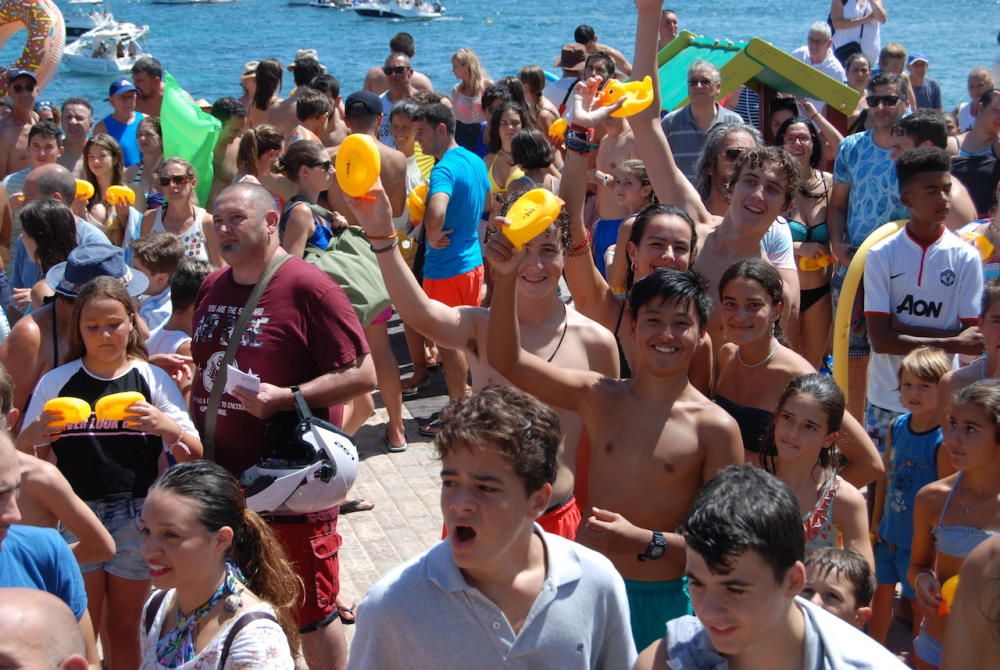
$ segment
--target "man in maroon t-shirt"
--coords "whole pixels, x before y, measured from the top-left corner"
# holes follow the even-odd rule
[[[278,269],[262,295],[237,350],[233,365],[262,379],[258,394],[238,388],[221,396],[214,436],[216,461],[237,475],[259,459],[266,449],[266,426],[282,412],[294,417],[294,402],[290,386],[297,385],[316,416],[339,423],[339,411],[331,413],[326,409],[375,388],[375,373],[360,322],[343,290],[324,273],[299,258],[291,258]],[[206,277],[198,296],[192,341],[192,355],[198,367],[192,390],[191,411],[197,426],[203,431],[206,410],[216,374],[243,305],[271,259],[286,253],[279,247],[278,230],[279,215],[272,196],[261,186],[244,183],[227,188],[216,198],[213,222],[223,259],[231,265]],[[266,518],[280,538],[305,586],[305,602],[296,609],[305,657],[311,667],[346,667],[346,641],[335,603],[339,586],[337,550],[341,541],[336,529],[337,507],[326,511],[299,517],[271,516]]]

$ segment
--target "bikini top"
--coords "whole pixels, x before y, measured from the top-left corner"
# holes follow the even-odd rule
[[[773,413],[769,411],[758,408],[739,405],[717,393],[712,399],[718,405],[731,415],[739,426],[744,448],[754,453],[760,453],[761,445],[773,419]]]
[[[625,312],[626,307],[626,303],[623,299],[617,321],[613,332],[617,347],[620,367],[619,374],[620,379],[628,379],[632,376],[630,367],[624,352],[624,348],[620,337],[619,332]]]
[[[790,229],[791,235],[794,242],[806,242],[829,243],[830,239],[827,223],[825,221],[810,227],[801,222],[790,219],[786,219],[787,223]]]
[[[488,177],[490,188],[492,194],[505,193],[513,182],[524,177],[524,173],[522,169],[515,165],[502,188],[495,179],[493,170],[499,156],[498,154],[489,165]]]
[[[812,510],[802,516],[803,526],[805,534],[805,547],[807,555],[821,548],[839,546],[839,533],[833,523],[833,508],[836,494],[839,488],[840,478],[833,473],[824,483],[817,501]]]
[[[974,526],[957,524],[943,525],[942,521],[949,507],[952,497],[960,485],[963,475],[960,471],[952,488],[947,497],[937,524],[932,530],[935,540],[935,547],[938,552],[963,559],[983,541],[997,534],[996,531],[984,530]]]

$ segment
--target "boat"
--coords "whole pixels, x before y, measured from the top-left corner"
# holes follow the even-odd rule
[[[154,4],[168,4],[172,5],[187,4],[217,4],[234,2],[234,0],[150,0]]]
[[[351,0],[309,0],[307,4],[313,7],[328,9],[336,9],[343,10],[352,7],[352,3]],[[296,4],[298,3],[292,2],[289,4]]]
[[[67,38],[76,38],[88,31],[104,26],[114,21],[113,17],[109,9],[104,6],[103,2],[90,2],[84,3],[73,2],[69,4],[82,5],[91,8],[86,12],[83,6],[77,6],[73,12],[68,11],[64,12],[64,21]]]
[[[144,39],[149,30],[148,26],[117,22],[113,25],[88,31],[64,48],[62,61],[69,70],[85,74],[106,75],[115,75],[130,71],[132,67],[140,58],[152,55],[145,51]]]
[[[440,18],[446,10],[440,2],[432,2],[425,0],[396,0],[392,2],[364,2],[353,5],[352,9],[358,15],[365,18],[373,18],[399,20],[429,20]]]

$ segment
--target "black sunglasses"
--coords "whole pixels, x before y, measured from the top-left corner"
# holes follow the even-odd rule
[[[392,75],[394,74],[399,75],[406,73],[410,68],[406,66],[384,66],[382,69],[385,75]]]
[[[896,105],[899,101],[900,97],[896,95],[870,95],[866,96],[866,104],[871,108],[876,108],[883,105],[889,107]]]
[[[330,159],[322,162],[311,165],[310,167],[317,168],[321,169],[329,173],[333,168],[333,163]]]
[[[707,87],[712,85],[715,83],[713,80],[705,78],[692,78],[688,80],[689,86],[703,86]]]
[[[160,187],[167,187],[172,183],[175,185],[182,185],[188,182],[191,177],[184,175],[177,175],[173,176],[161,176],[159,180]]]
[[[27,92],[29,93],[34,91],[37,86],[33,83],[26,84],[14,84],[11,86],[12,90],[16,93]]]
[[[744,148],[736,147],[732,147],[725,150],[724,154],[727,159],[731,161],[736,161],[745,150]]]

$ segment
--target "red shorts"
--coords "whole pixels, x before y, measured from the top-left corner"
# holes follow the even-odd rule
[[[428,297],[451,307],[472,306],[479,306],[484,278],[484,267],[481,265],[468,272],[444,279],[423,278],[423,289]]]
[[[570,496],[567,500],[555,507],[550,509],[537,520],[539,524],[545,531],[571,540],[575,540],[577,532],[582,520],[582,515],[575,496]]]
[[[290,562],[303,583],[303,599],[293,612],[301,633],[313,632],[331,623],[338,615],[336,600],[339,590],[339,549],[342,539],[336,529],[339,507],[329,511],[304,517],[267,517],[268,524],[281,541]],[[314,520],[318,516],[321,520]]]

